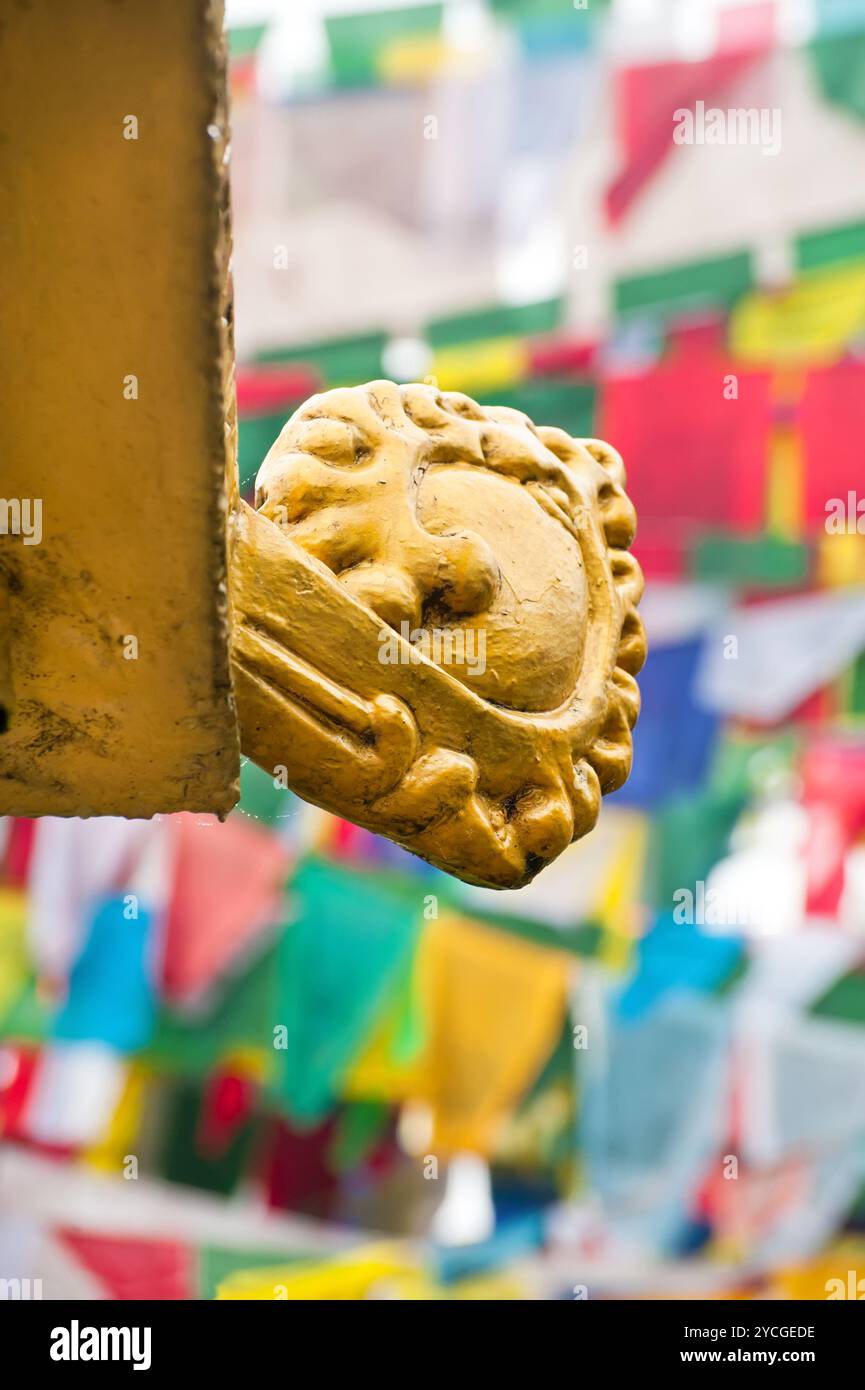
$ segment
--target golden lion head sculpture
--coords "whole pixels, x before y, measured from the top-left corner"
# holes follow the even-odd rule
[[[232,563],[235,683],[244,752],[307,799],[389,837],[466,881],[502,888],[521,886],[597,821],[601,795],[620,786],[631,768],[631,733],[640,705],[635,675],[645,659],[645,638],[636,610],[643,586],[638,564],[627,552],[636,527],[620,457],[608,445],[535,424],[517,410],[480,406],[466,396],[425,385],[378,381],[315,395],[290,418],[258,472],[255,512],[243,504],[237,514]]]

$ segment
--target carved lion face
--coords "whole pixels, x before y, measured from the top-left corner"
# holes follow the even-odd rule
[[[598,441],[576,441],[558,429],[537,427],[517,410],[481,407],[464,395],[381,381],[315,395],[290,418],[260,469],[256,487],[257,514],[279,532],[283,565],[304,568],[317,602],[331,609],[314,648],[301,613],[274,612],[272,576],[266,628],[318,674],[367,709],[366,749],[376,745],[387,767],[383,777],[367,776],[342,739],[347,765],[334,767],[334,713],[318,715],[332,751],[315,778],[310,768],[295,779],[302,794],[398,839],[467,879],[504,886],[525,881],[573,838],[594,825],[600,793],[621,784],[630,768],[630,731],[640,703],[633,675],[644,661],[645,642],[635,607],[643,587],[639,568],[627,552],[636,523],[618,454]],[[258,717],[250,754],[267,767],[276,745]],[[414,732],[405,745],[385,756],[386,735],[407,719]],[[299,677],[286,672],[277,684],[296,701]],[[241,694],[256,666],[240,657]],[[308,715],[315,679],[312,675],[302,699]],[[346,629],[354,632],[353,650],[341,647]]]

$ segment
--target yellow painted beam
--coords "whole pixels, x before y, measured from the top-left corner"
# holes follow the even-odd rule
[[[8,729],[12,714],[13,698],[11,667],[11,628],[7,587],[2,569],[0,572],[0,736]]]
[[[230,235],[226,156],[225,56],[220,3],[180,0],[0,0],[3,81],[0,88],[2,370],[0,374],[0,565],[7,594],[14,712],[0,743],[0,813],[144,816],[179,809],[225,811],[236,801],[239,754],[228,658],[225,476],[233,467],[233,368],[227,273]]]

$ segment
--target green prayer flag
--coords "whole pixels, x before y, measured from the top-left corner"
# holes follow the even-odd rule
[[[295,1122],[316,1123],[334,1107],[344,1073],[359,1054],[391,999],[417,943],[423,910],[423,880],[401,880],[386,874],[343,869],[312,857],[302,864],[292,882],[290,898],[295,914],[287,922],[278,945],[278,995],[275,1022],[285,1030],[273,1054],[275,1069],[270,1091]]]
[[[819,87],[827,101],[859,120],[865,119],[865,33],[851,33],[827,37],[818,37],[809,46],[811,62]]]
[[[537,336],[555,330],[562,321],[564,310],[564,299],[556,298],[524,304],[487,306],[435,319],[428,324],[425,336],[433,348],[451,347],[499,337],[524,337]]]
[[[841,977],[817,1000],[812,1004],[809,1012],[816,1017],[860,1025],[865,1024],[865,974],[854,970]]]
[[[796,267],[803,271],[820,268],[847,261],[865,259],[865,221],[858,221],[804,234],[796,239]]]
[[[205,1246],[198,1251],[198,1297],[204,1300],[213,1300],[220,1284],[232,1274],[241,1271],[314,1263],[319,1257],[306,1251],[281,1251],[272,1249]]]
[[[277,991],[276,948],[271,946],[250,966],[247,962],[241,974],[227,978],[217,1000],[206,1014],[182,1014],[163,1007],[158,1017],[154,1038],[142,1056],[155,1069],[192,1078],[205,1076],[214,1070],[227,1053],[249,1048],[264,1049],[268,1059],[273,1050]]]
[[[434,36],[440,31],[443,11],[443,3],[432,3],[394,9],[374,9],[359,13],[332,15],[325,18],[325,27],[330,49],[331,65],[338,86],[364,86],[376,84],[382,76],[381,59],[391,45],[402,41]]]
[[[322,377],[325,389],[337,385],[352,385],[381,378],[383,374],[382,356],[390,335],[382,331],[371,331],[364,333],[315,343],[265,349],[256,354],[255,360],[261,363],[296,364],[312,367]]]
[[[232,60],[247,58],[255,53],[269,26],[265,23],[229,27],[228,31],[229,53]]]
[[[676,799],[660,809],[651,821],[651,848],[647,857],[646,890],[647,903],[661,910],[671,910],[674,892],[682,885],[704,881],[713,867],[727,852],[731,832],[745,804],[745,796],[732,793],[720,794],[704,791],[698,794]]]
[[[256,1133],[256,1123],[254,1119],[240,1126],[225,1147],[211,1154],[203,1149],[201,1133],[205,1094],[200,1083],[183,1079],[171,1084],[159,1170],[169,1182],[227,1196],[234,1192],[246,1170]]]
[[[690,553],[690,571],[693,577],[702,581],[725,582],[736,586],[787,587],[800,584],[808,578],[811,566],[811,552],[806,544],[784,540],[772,535],[742,536],[730,533],[717,532],[705,534],[697,539]]]
[[[240,799],[232,814],[240,814],[269,826],[284,826],[297,809],[298,800],[289,790],[278,785],[273,776],[245,758],[241,763],[240,780]]]
[[[328,1155],[329,1167],[336,1173],[347,1172],[357,1168],[365,1161],[385,1133],[392,1111],[387,1103],[376,1101],[361,1101],[344,1105],[337,1115],[334,1134],[330,1142]]]
[[[479,399],[481,404],[504,406],[519,410],[528,415],[536,425],[555,426],[578,438],[593,438],[595,434],[595,418],[597,391],[594,384],[543,378],[536,378],[511,388],[480,394]]]
[[[37,992],[35,979],[31,979],[17,998],[10,1006],[0,1021],[0,1038],[20,1044],[40,1044],[50,1036],[53,1014]]]
[[[617,314],[622,315],[647,309],[668,307],[675,310],[712,305],[729,305],[746,293],[754,284],[750,251],[740,251],[723,257],[694,262],[620,280],[615,284],[615,307]]]

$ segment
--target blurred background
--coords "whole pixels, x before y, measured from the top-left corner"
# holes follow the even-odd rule
[[[466,887],[370,834],[305,805],[250,763],[242,769],[242,801],[226,822],[185,815],[150,822],[0,820],[0,1287],[7,1298],[865,1298],[865,0],[462,0],[392,5],[380,0],[229,0],[240,473],[245,492],[287,415],[314,390],[378,378],[429,379],[620,449],[638,512],[649,648],[631,780],[605,802],[598,827],[522,891],[498,893]]]

